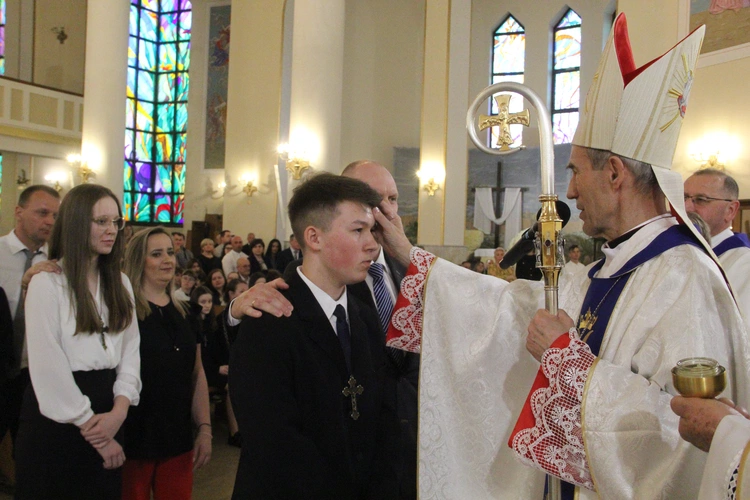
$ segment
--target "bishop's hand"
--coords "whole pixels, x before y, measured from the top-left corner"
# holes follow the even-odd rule
[[[382,202],[379,207],[373,208],[373,214],[377,224],[376,228],[374,232],[376,240],[382,245],[388,255],[392,257],[402,265],[408,267],[410,260],[410,251],[413,246],[406,236],[403,227],[401,219],[398,215],[388,203]]]
[[[557,339],[562,335],[567,333],[574,324],[573,320],[568,316],[566,312],[560,309],[556,316],[543,309],[537,311],[528,328],[528,334],[526,344],[526,348],[534,357],[537,361],[541,361],[541,358],[544,353],[552,344]]]
[[[725,416],[741,414],[746,418],[750,418],[746,410],[737,406],[730,400],[725,398],[717,399],[688,398],[676,395],[670,402],[671,408],[680,418],[678,430],[682,438],[705,452],[709,451],[714,434],[720,422]]]

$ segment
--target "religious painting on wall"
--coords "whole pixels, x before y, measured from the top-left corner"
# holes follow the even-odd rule
[[[690,30],[693,30],[702,24],[706,24],[706,35],[700,52],[704,54],[745,44],[750,42],[750,0],[690,0]]]
[[[204,169],[223,169],[225,160],[226,127],[230,33],[231,5],[210,7],[208,65],[207,76],[205,153],[204,164]]]

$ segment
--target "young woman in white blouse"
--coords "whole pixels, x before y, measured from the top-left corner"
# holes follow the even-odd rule
[[[121,466],[125,460],[120,429],[130,406],[138,403],[141,386],[138,324],[135,320],[132,288],[126,276],[119,271],[124,242],[118,236],[124,225],[119,203],[109,188],[92,184],[82,184],[72,189],[63,199],[50,241],[50,258],[58,260],[62,273],[41,273],[34,276],[29,285],[25,303],[26,329],[31,385],[25,395],[15,453],[17,481],[15,499],[61,498],[96,499],[121,498]]]

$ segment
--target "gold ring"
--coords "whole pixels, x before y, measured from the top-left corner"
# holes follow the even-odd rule
[[[255,301],[254,299],[251,303],[251,308],[254,308],[254,305]]]

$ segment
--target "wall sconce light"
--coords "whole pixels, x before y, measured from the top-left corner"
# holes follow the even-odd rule
[[[429,196],[433,197],[440,188],[445,179],[445,170],[443,166],[436,163],[431,163],[429,164],[424,164],[416,174],[419,178],[423,188]]]
[[[54,27],[50,30],[57,35],[56,36],[56,37],[60,44],[64,44],[68,37],[68,35],[66,34],[64,26],[59,26],[61,27]]]
[[[247,201],[250,205],[252,196],[258,191],[258,189],[253,178],[248,175],[243,175],[240,180],[243,185],[242,191],[249,197]]]
[[[45,176],[45,180],[50,183],[54,183],[52,187],[59,193],[64,189],[60,183],[60,180],[64,179],[64,175],[59,173],[51,173]]]
[[[217,189],[213,189],[209,186],[210,193],[212,199],[219,199],[223,197],[225,193],[227,185],[227,183],[223,181],[218,184]]]
[[[736,139],[725,134],[715,133],[693,142],[690,147],[689,154],[695,161],[701,163],[700,169],[710,168],[720,170],[725,170],[725,164],[729,163],[738,156],[739,148],[739,143]]]
[[[82,155],[78,154],[68,154],[67,159],[68,163],[75,168],[77,168],[79,174],[81,178],[82,183],[88,183],[91,177],[95,177],[96,175],[95,171],[89,167],[87,162],[84,159]]]
[[[22,190],[26,188],[30,182],[30,178],[27,177],[26,172],[23,168],[18,176],[16,182],[18,190]]]
[[[286,170],[291,173],[294,180],[300,180],[303,172],[308,169],[312,168],[309,161],[309,155],[305,149],[294,147],[289,144],[280,144],[277,149],[280,158],[286,162]]]

